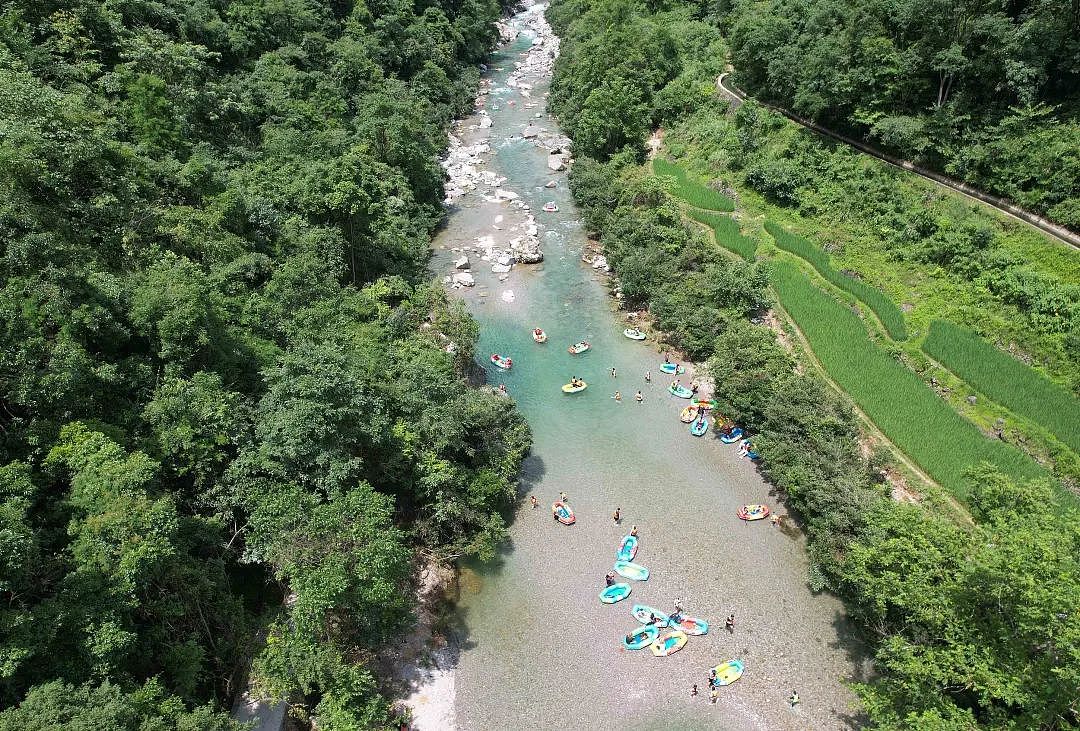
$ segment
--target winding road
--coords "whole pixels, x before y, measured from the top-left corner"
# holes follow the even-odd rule
[[[864,143],[831,130],[782,108],[759,101],[765,107],[783,115],[792,121],[823,136],[843,143],[890,165],[915,174],[938,185],[949,189],[1036,229],[1042,233],[1074,249],[1080,249],[1080,235],[1043,217],[1020,208],[1004,199],[991,195],[948,177],[887,154]],[[718,75],[716,82],[717,89],[730,99],[737,106],[748,97],[745,93],[725,82],[725,77],[731,76],[729,71]]]

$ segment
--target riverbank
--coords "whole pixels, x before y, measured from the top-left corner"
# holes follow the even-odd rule
[[[605,271],[581,262],[587,241],[563,172],[551,169],[550,147],[525,134],[536,126],[556,140],[561,134],[540,108],[525,106],[546,95],[550,63],[510,80],[512,71],[524,68],[540,20],[537,7],[518,18],[534,26],[492,60],[481,111],[454,127],[463,147],[487,143],[491,150],[480,162],[495,177],[454,199],[445,230],[436,239],[435,271],[450,274],[462,255],[469,256],[474,285],[455,288],[481,326],[480,358],[494,351],[514,358],[511,371],[489,369],[489,382],[504,385],[532,426],[535,447],[522,472],[521,496],[536,495],[542,507],[535,511],[524,498],[511,526],[511,540],[494,563],[463,566],[461,595],[448,632],[460,652],[453,668],[455,729],[488,729],[529,722],[548,728],[600,727],[614,722],[632,728],[852,728],[854,697],[839,681],[862,678],[861,652],[836,599],[809,592],[804,541],[796,532],[739,521],[734,514],[741,503],[772,502],[769,487],[749,463],[709,433],[703,440],[691,437],[677,415],[686,402],[668,395],[653,337],[641,344],[622,336],[627,321],[613,312]],[[713,628],[668,659],[622,649],[619,638],[637,624],[628,612],[635,601],[665,608],[681,596],[689,614],[707,619]],[[648,582],[635,582],[630,599],[610,607],[596,600],[621,536],[636,524],[643,539],[638,559],[653,572]],[[476,247],[489,235],[497,248],[529,229],[525,211],[534,213],[545,261],[496,272]],[[708,667],[736,657],[748,663],[746,675],[710,705],[705,687]],[[579,521],[571,529],[553,524],[547,508],[560,491],[567,491]],[[559,388],[573,375],[591,384],[585,392],[567,397]],[[581,356],[567,354],[566,346],[585,338],[594,347]],[[733,636],[723,631],[723,616],[735,612],[739,627]],[[549,333],[546,345],[533,344],[529,331],[538,325]],[[794,710],[785,701],[795,687],[804,703]],[[498,187],[520,196],[491,201]],[[622,508],[623,522],[616,526],[610,516],[615,507]],[[557,212],[539,211],[550,200]],[[689,696],[695,682],[700,696]]]

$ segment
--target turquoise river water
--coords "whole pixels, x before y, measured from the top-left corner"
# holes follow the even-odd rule
[[[457,291],[481,325],[480,357],[492,384],[504,383],[533,428],[534,448],[524,468],[522,500],[511,528],[511,539],[496,562],[464,568],[454,635],[457,646],[454,710],[457,726],[464,729],[566,728],[687,729],[828,729],[857,727],[852,695],[843,682],[856,679],[863,660],[838,600],[809,591],[803,541],[795,529],[739,521],[734,514],[742,503],[777,503],[753,465],[710,433],[694,439],[677,417],[685,402],[668,395],[655,341],[635,342],[622,336],[626,318],[614,309],[605,278],[580,260],[586,237],[563,174],[547,170],[547,151],[520,135],[531,121],[557,132],[557,124],[544,114],[547,74],[536,73],[527,99],[505,82],[531,45],[533,34],[527,30],[492,59],[484,105],[494,124],[480,129],[476,115],[460,122],[454,133],[468,144],[487,141],[493,149],[484,166],[507,179],[500,187],[517,192],[535,214],[546,258],[542,265],[517,265],[504,283],[470,250],[477,287]],[[494,187],[482,185],[456,202],[437,241],[433,267],[440,275],[452,270],[451,260],[480,236],[511,237],[523,212],[483,198]],[[712,629],[669,658],[621,649],[620,638],[638,625],[628,610],[638,601],[667,611],[679,596],[688,614],[708,620]],[[634,582],[630,598],[607,606],[597,600],[621,538],[634,523],[642,536],[637,561],[653,572],[648,582]],[[709,667],[734,658],[744,660],[746,673],[710,704],[706,680]],[[549,505],[565,490],[579,520],[570,528],[553,522]],[[565,395],[559,389],[574,374],[591,384],[583,394]],[[513,370],[503,373],[487,363],[491,351],[512,356]],[[584,338],[594,345],[587,354],[570,356],[566,346]],[[541,346],[531,339],[531,328],[544,327],[550,340]],[[736,632],[725,632],[724,617],[736,613]],[[793,710],[786,699],[795,688],[803,701]],[[558,213],[541,213],[542,204],[555,200]],[[611,516],[617,506],[623,511],[622,526],[614,525]],[[531,509],[527,495],[538,497],[541,508]],[[640,388],[646,401],[637,404],[632,396]],[[542,187],[554,178],[557,189]]]

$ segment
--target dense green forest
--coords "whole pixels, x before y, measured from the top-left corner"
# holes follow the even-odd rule
[[[1050,479],[1011,477],[986,464],[965,464],[964,518],[956,521],[954,506],[935,492],[920,504],[895,501],[885,480],[886,452],[864,450],[860,422],[846,398],[828,385],[803,351],[784,348],[771,328],[748,321],[771,304],[770,262],[758,260],[738,225],[720,225],[720,197],[694,192],[693,177],[655,175],[644,161],[644,137],[657,125],[667,130],[666,147],[725,177],[715,183],[745,217],[743,199],[767,213],[780,212],[807,229],[828,223],[853,227],[852,240],[875,239],[892,252],[871,260],[887,271],[915,268],[919,283],[936,293],[916,305],[931,310],[950,298],[971,314],[977,301],[990,328],[1031,330],[1030,342],[1055,376],[1075,387],[1076,292],[1063,257],[1032,264],[1012,253],[1040,245],[975,210],[906,183],[822,142],[790,132],[783,119],[751,104],[733,115],[713,95],[714,76],[725,60],[721,28],[730,11],[726,6],[639,3],[632,0],[557,0],[547,15],[564,41],[553,84],[552,103],[574,136],[578,156],[570,182],[591,234],[600,239],[628,307],[646,307],[669,341],[709,365],[721,411],[751,430],[763,470],[801,520],[810,539],[810,585],[840,595],[872,646],[876,675],[857,686],[863,722],[879,730],[1080,728],[1080,560],[1080,523]],[[1002,296],[1000,288],[1031,286],[1028,298]],[[630,37],[649,39],[640,55],[624,47]],[[760,220],[748,229],[763,242]],[[890,354],[902,363],[904,352],[890,345]]]
[[[0,728],[225,729],[232,725],[223,712],[252,651],[259,685],[295,702],[327,729],[386,727],[392,719],[365,661],[384,638],[410,624],[414,556],[489,556],[505,531],[502,513],[514,500],[517,469],[531,442],[528,429],[507,398],[466,383],[477,328],[460,305],[425,283],[430,234],[440,218],[443,176],[439,161],[448,121],[471,107],[480,63],[496,39],[497,0],[410,3],[342,0],[13,0],[0,14],[0,339],[0,590]],[[255,643],[256,629],[270,622],[265,650]]]
[[[1075,230],[1080,230],[1080,10],[1073,0],[1037,0],[1013,3],[943,0],[903,0],[887,3],[870,0],[834,0],[810,3],[803,0],[733,0],[721,15],[738,82],[751,92],[824,124],[862,136],[907,159],[920,161],[985,190],[1003,196]]]

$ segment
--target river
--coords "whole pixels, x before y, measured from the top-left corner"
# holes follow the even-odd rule
[[[547,170],[547,151],[521,136],[530,122],[558,132],[543,108],[548,74],[542,69],[526,79],[532,89],[508,88],[507,78],[532,46],[535,7],[511,20],[523,33],[493,56],[481,99],[492,126],[481,128],[478,114],[457,123],[454,133],[466,146],[486,142],[493,148],[482,166],[507,179],[498,186],[517,193],[535,215],[546,260],[540,265],[517,265],[503,282],[469,249],[476,286],[457,290],[482,327],[478,354],[493,384],[504,383],[533,428],[534,447],[524,469],[521,503],[511,527],[511,539],[494,563],[462,567],[462,596],[454,620],[454,724],[461,729],[566,728],[689,729],[827,729],[856,727],[853,696],[842,681],[855,678],[865,662],[838,600],[809,591],[804,543],[796,529],[739,521],[734,514],[742,503],[777,503],[752,464],[710,433],[694,439],[677,417],[685,402],[668,395],[655,339],[635,343],[622,335],[626,317],[614,310],[605,277],[580,261],[586,238],[564,174]],[[452,260],[485,235],[500,243],[527,234],[526,210],[491,198],[495,186],[482,185],[456,200],[435,243],[434,270],[441,275],[453,270]],[[620,638],[638,625],[628,611],[639,601],[668,611],[680,596],[688,614],[710,621],[711,630],[668,658],[622,649]],[[635,523],[642,539],[637,560],[653,572],[648,582],[633,582],[633,595],[619,604],[603,605],[597,599],[621,539]],[[744,660],[746,673],[710,704],[706,680],[709,667],[734,658]],[[565,490],[577,515],[577,524],[568,528],[553,522],[549,505]],[[574,374],[591,384],[583,394],[565,395],[559,389]],[[486,361],[492,351],[513,357],[512,371],[498,371]],[[584,338],[593,344],[587,354],[569,355],[567,346]],[[540,346],[531,339],[532,327],[545,328],[550,341]],[[736,613],[736,632],[725,632],[724,617]],[[786,700],[795,689],[802,701],[793,709]],[[558,204],[557,213],[540,212],[547,200]],[[616,506],[622,508],[622,526],[611,521]],[[530,508],[528,494],[539,498],[540,508]]]

